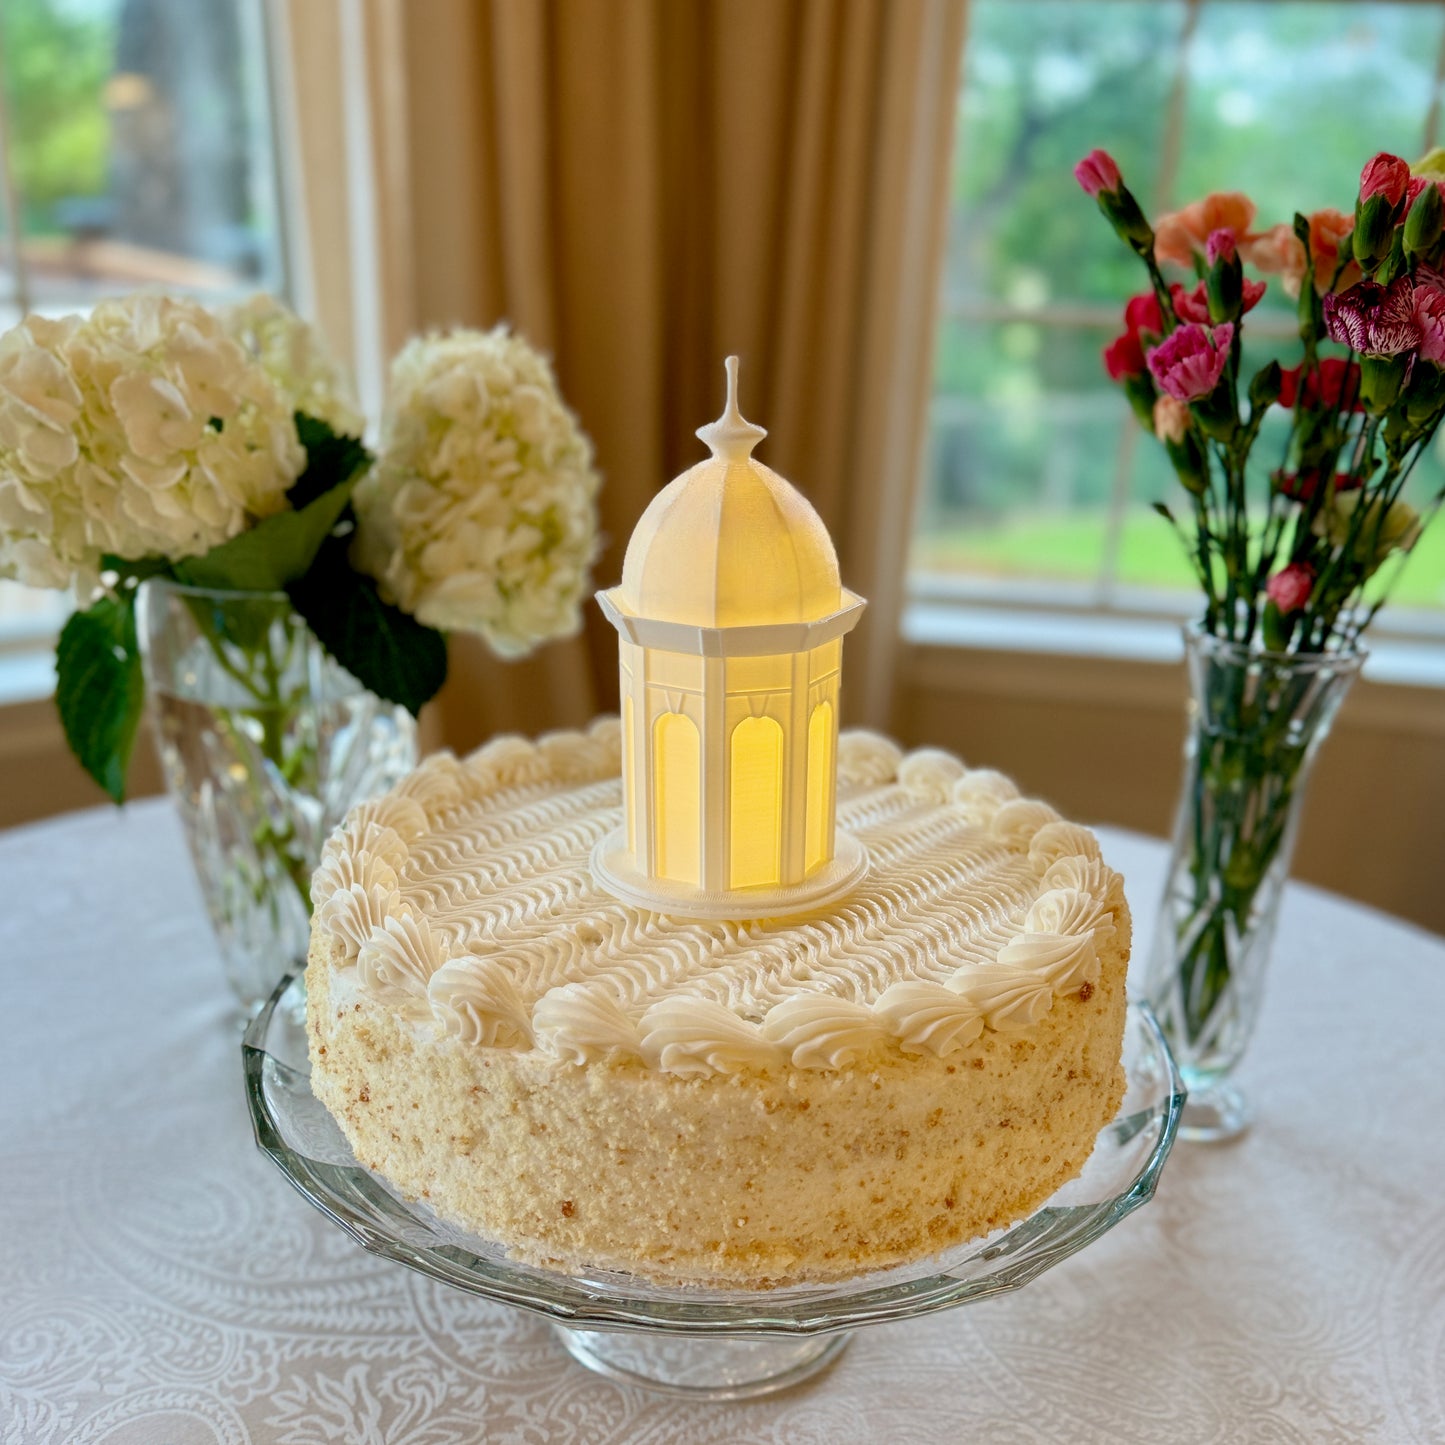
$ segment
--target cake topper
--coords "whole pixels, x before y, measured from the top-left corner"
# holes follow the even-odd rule
[[[865,602],[842,585],[834,546],[817,512],[792,485],[751,456],[766,431],[744,419],[738,406],[738,359],[729,356],[726,405],[722,417],[697,431],[713,455],[670,482],[649,504],[630,539],[619,586],[596,594],[605,614],[619,632],[624,825],[594,848],[591,871],[600,886],[633,905],[681,916],[738,919],[783,915],[822,906],[849,891],[867,869],[861,844],[836,828],[836,754],[842,637],[856,625]]]

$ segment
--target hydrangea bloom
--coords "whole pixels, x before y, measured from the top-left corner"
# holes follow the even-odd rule
[[[285,505],[285,493],[305,463],[288,403],[215,318],[195,304],[151,295],[100,303],[88,318],[50,322],[32,316],[0,340],[0,573],[31,585],[55,587],[95,574],[105,553],[129,559],[156,556],[174,560],[203,553]]]
[[[599,484],[590,442],[560,398],[550,367],[527,343],[500,327],[486,333],[466,330],[414,339],[393,362],[389,405],[377,466],[354,493],[359,525],[352,560],[377,580],[385,597],[430,626],[479,632],[501,656],[520,657],[545,640],[575,633],[598,541],[595,499]]]
[[[221,312],[221,320],[227,332],[255,358],[294,409],[325,422],[338,434],[361,437],[365,422],[357,407],[348,375],[332,356],[317,330],[273,296],[258,294]]]

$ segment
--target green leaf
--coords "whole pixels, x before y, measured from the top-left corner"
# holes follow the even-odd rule
[[[369,690],[416,715],[445,682],[448,661],[444,636],[382,600],[373,580],[353,570],[347,558],[347,539],[332,538],[304,577],[297,578],[287,589],[293,605],[331,655]]]
[[[294,415],[298,436],[307,453],[307,466],[287,494],[292,508],[299,511],[335,487],[350,480],[370,466],[372,455],[359,439],[339,435],[324,421],[297,411]]]
[[[230,590],[280,591],[307,572],[324,542],[341,521],[355,487],[372,458],[359,440],[339,436],[324,422],[296,412],[297,431],[309,456],[305,470],[287,493],[290,509],[268,517],[202,556],[179,563],[174,569],[178,580],[189,585]]]
[[[298,511],[285,510],[265,519],[200,557],[176,564],[177,579],[189,585],[230,590],[279,591],[304,574],[343,515],[360,474],[356,474],[332,488]]]
[[[1166,504],[1161,501],[1156,501],[1151,504],[1152,509],[1172,525],[1177,525],[1176,521],[1171,510]]]
[[[73,614],[61,632],[57,648],[56,703],[69,746],[86,771],[118,805],[124,798],[127,769],[143,707],[144,691],[135,626],[132,592],[123,599],[105,595],[86,610]]]

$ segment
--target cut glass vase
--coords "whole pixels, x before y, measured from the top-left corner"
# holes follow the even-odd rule
[[[1313,761],[1364,659],[1363,649],[1300,655],[1263,653],[1190,627],[1184,635],[1190,692],[1184,774],[1162,904],[1147,973],[1146,990],[1189,1090],[1180,1137],[1209,1141],[1233,1138],[1249,1126],[1251,1108],[1232,1077],[1254,1032],[1283,893]]]
[[[389,788],[416,764],[416,734],[412,716],[369,692],[327,654],[282,593],[214,591],[152,578],[140,589],[138,628],[150,715],[168,789],[175,800],[230,986],[249,1017],[272,990],[278,958],[303,962],[309,937],[310,881],[326,837],[354,804]]]

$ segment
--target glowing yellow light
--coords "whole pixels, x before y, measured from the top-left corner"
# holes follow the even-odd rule
[[[830,787],[833,770],[833,729],[831,705],[825,701],[815,706],[810,717],[808,730],[806,824],[805,868],[810,872],[831,856],[829,845]]]
[[[855,624],[865,603],[842,585],[836,554],[822,521],[798,491],[751,455],[764,431],[743,418],[737,403],[737,358],[729,357],[725,413],[698,433],[713,454],[659,491],[632,532],[619,586],[599,594],[604,613],[619,631],[624,825],[597,844],[591,865],[595,879],[618,898],[680,916],[727,918],[775,916],[842,897],[868,866],[863,848],[834,827],[837,712],[843,637]]]
[[[667,712],[658,717],[654,726],[655,780],[654,837],[659,877],[694,884],[700,883],[700,743],[697,727],[686,715]]]
[[[635,785],[636,764],[634,728],[635,718],[633,697],[628,693],[623,698],[623,736],[624,758],[623,775],[625,796],[624,805],[627,846],[630,852],[636,852]]]
[[[744,718],[734,730],[731,738],[730,886],[736,888],[777,884],[781,877],[783,737],[782,729],[775,719]]]

